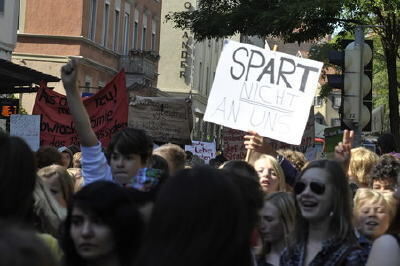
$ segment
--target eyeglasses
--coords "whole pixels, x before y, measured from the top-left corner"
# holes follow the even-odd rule
[[[324,184],[317,182],[311,182],[310,181],[309,186],[312,192],[318,195],[320,195],[324,194],[325,190],[325,184]],[[303,182],[300,181],[296,183],[294,187],[294,193],[297,195],[301,194],[306,188],[308,186]]]

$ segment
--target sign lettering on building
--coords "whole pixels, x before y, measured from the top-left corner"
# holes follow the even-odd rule
[[[192,55],[191,44],[193,40],[192,36],[190,35],[188,31],[185,31],[182,36],[181,52],[180,59],[180,71],[179,76],[187,81],[190,77],[191,73],[191,63]],[[191,10],[192,6],[190,2],[185,2],[183,7],[187,10]]]

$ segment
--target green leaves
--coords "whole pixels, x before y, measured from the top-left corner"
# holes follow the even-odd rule
[[[209,0],[201,0],[197,10],[177,12],[168,15],[168,19],[173,21],[178,28],[188,29],[194,32],[197,40],[202,40],[207,38],[222,37],[227,37],[239,33],[247,35],[252,35],[265,36],[270,35],[280,37],[289,42],[296,41],[305,41],[322,37],[331,33],[336,26],[342,22],[336,18],[340,17],[342,10],[342,0],[331,1],[321,0],[239,0],[232,1],[226,0],[221,1]]]

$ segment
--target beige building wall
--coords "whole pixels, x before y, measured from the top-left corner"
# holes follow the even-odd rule
[[[60,67],[72,58],[77,58],[79,63],[78,78],[78,85],[82,91],[95,93],[108,82],[120,69],[120,56],[127,54],[130,49],[138,48],[158,52],[159,42],[161,0],[68,0],[15,0],[20,2],[18,41],[13,54],[13,62],[23,65],[60,77]],[[34,103],[35,93],[23,95],[22,105],[30,114]],[[47,84],[58,92],[64,94],[61,82],[57,84]],[[140,47],[135,46],[134,25],[138,21],[138,29],[136,39],[136,44],[146,44]],[[142,41],[144,27],[148,29],[145,42]],[[149,18],[144,26],[143,14]],[[154,39],[153,31],[157,32]]]
[[[173,28],[172,22],[167,22],[163,19],[161,23],[160,42],[160,51],[159,72],[158,87],[163,91],[181,94],[189,94],[191,87],[190,72],[192,71],[191,66],[185,67],[186,64],[190,64],[193,56],[191,50],[194,46],[193,36],[192,33]],[[161,11],[161,17],[165,17],[170,11],[185,11],[184,1],[176,0],[170,0],[168,1],[164,1]],[[185,3],[193,4],[196,1],[189,1]],[[186,43],[190,48],[186,48]]]
[[[206,109],[207,101],[212,85],[214,78],[217,64],[222,50],[223,40],[217,40],[213,39],[195,43],[192,32],[174,28],[172,22],[162,21],[160,37],[160,53],[159,70],[158,87],[161,91],[166,92],[171,96],[192,97],[192,107],[194,115],[194,120],[193,139],[207,141],[211,141],[211,138],[219,135],[219,127],[213,124],[204,122],[203,117]],[[163,2],[161,17],[163,17],[170,12],[182,11],[196,7],[197,1],[190,1],[171,0]],[[235,37],[234,40],[239,41],[239,37]]]
[[[0,59],[10,60],[12,52],[16,44],[17,36],[16,32],[17,32],[18,19],[19,3],[18,1],[10,0],[5,0],[2,2],[2,6],[0,6]]]
[[[314,99],[314,108],[315,120],[319,123],[325,125],[329,127],[340,126],[339,110],[341,98],[341,93],[339,90],[335,90],[325,99],[321,99],[319,95],[319,90],[318,90]]]

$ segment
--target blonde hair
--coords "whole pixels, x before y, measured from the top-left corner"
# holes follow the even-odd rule
[[[277,150],[277,153],[281,155],[291,162],[294,167],[299,171],[301,171],[304,166],[306,165],[307,161],[307,160],[304,154],[298,151],[293,150],[289,149],[281,149]]]
[[[359,147],[351,149],[351,157],[348,172],[348,176],[359,184],[363,185],[363,186],[367,187],[369,183],[368,177],[369,179],[369,174],[373,168],[377,163],[380,157],[375,153],[363,147]]]
[[[84,184],[84,180],[82,175],[82,171],[81,168],[68,168],[67,170],[71,177],[73,181],[74,187],[74,191],[75,193],[80,190],[83,186]]]
[[[81,152],[77,152],[73,155],[72,162],[73,168],[81,168],[82,164],[81,166],[82,153]]]
[[[177,171],[185,168],[186,156],[186,154],[184,150],[179,146],[175,144],[169,143],[166,144],[164,144],[157,148],[153,150],[153,154],[158,155],[162,157],[166,160],[167,160],[169,166],[173,166],[169,169],[172,175],[172,170]]]
[[[379,204],[383,204],[388,213],[390,218],[390,222],[395,218],[396,212],[397,201],[393,196],[393,192],[382,192],[366,188],[361,188],[357,190],[354,199],[354,207],[353,212],[355,217],[359,211],[365,203]]]
[[[64,200],[68,203],[72,197],[74,189],[74,185],[73,180],[69,173],[68,172],[65,167],[58,165],[53,164],[53,165],[48,166],[40,169],[37,174],[40,178],[45,179],[52,177],[54,175],[56,175],[61,187],[62,193]]]
[[[290,236],[294,230],[295,220],[295,211],[296,213],[294,198],[291,193],[285,192],[274,192],[267,194],[264,198],[264,204],[269,203],[276,207],[279,213],[279,217],[283,227],[284,234],[284,238],[285,246],[289,246],[290,242]],[[270,246],[264,243],[263,253],[266,254],[270,251]]]
[[[286,183],[285,176],[283,170],[277,160],[272,156],[264,154],[263,154],[254,162],[253,166],[255,166],[256,162],[263,160],[267,161],[272,167],[272,168],[275,172],[278,178],[278,191],[286,192],[291,190],[290,189],[289,187]]]

